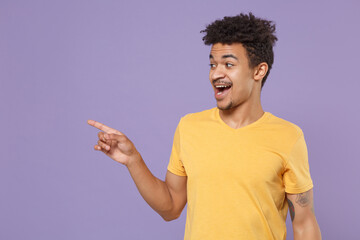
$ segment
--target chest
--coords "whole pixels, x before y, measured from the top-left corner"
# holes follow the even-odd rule
[[[282,173],[284,166],[283,160],[281,156],[281,150],[274,146],[267,137],[265,141],[260,135],[245,136],[247,135],[209,134],[205,137],[201,134],[194,134],[183,138],[181,151],[183,163],[188,176],[188,180],[194,183],[218,184],[218,182],[236,184],[249,184],[254,186],[278,184],[280,182]]]

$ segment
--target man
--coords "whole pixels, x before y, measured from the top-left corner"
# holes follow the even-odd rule
[[[300,127],[263,110],[260,101],[260,94],[273,63],[273,46],[278,38],[274,35],[275,27],[271,21],[258,18],[251,13],[217,20],[203,30],[206,34],[203,38],[205,44],[211,45],[209,78],[214,90],[217,107],[182,117],[175,131],[173,146],[165,182],[153,176],[133,144],[123,133],[93,120],[88,120],[89,124],[103,131],[98,134],[99,140],[94,149],[103,151],[106,155],[123,164],[127,167],[140,193],[149,205],[167,221],[178,218],[187,202],[188,205],[184,240],[213,239],[286,239],[286,215],[289,208],[293,225],[294,239],[321,239],[321,234],[313,211],[313,183],[310,176],[307,151],[304,135]]]

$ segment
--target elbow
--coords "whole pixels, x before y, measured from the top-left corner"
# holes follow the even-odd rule
[[[161,217],[167,222],[173,221],[174,220],[178,218],[179,218],[180,214],[161,214]]]
[[[178,218],[176,217],[163,217],[163,219],[167,222],[173,221],[174,220]]]

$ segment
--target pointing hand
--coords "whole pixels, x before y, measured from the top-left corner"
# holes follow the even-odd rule
[[[100,150],[108,156],[114,160],[127,166],[129,162],[136,159],[140,157],[140,153],[137,150],[132,142],[121,132],[115,129],[109,127],[99,122],[92,120],[88,120],[87,123],[92,126],[98,129],[104,131],[98,133],[98,144],[94,146],[94,150]]]

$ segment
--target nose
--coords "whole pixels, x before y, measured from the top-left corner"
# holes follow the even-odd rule
[[[214,80],[221,79],[225,77],[225,72],[223,68],[222,70],[222,67],[218,65],[214,69],[210,70],[210,80]]]

